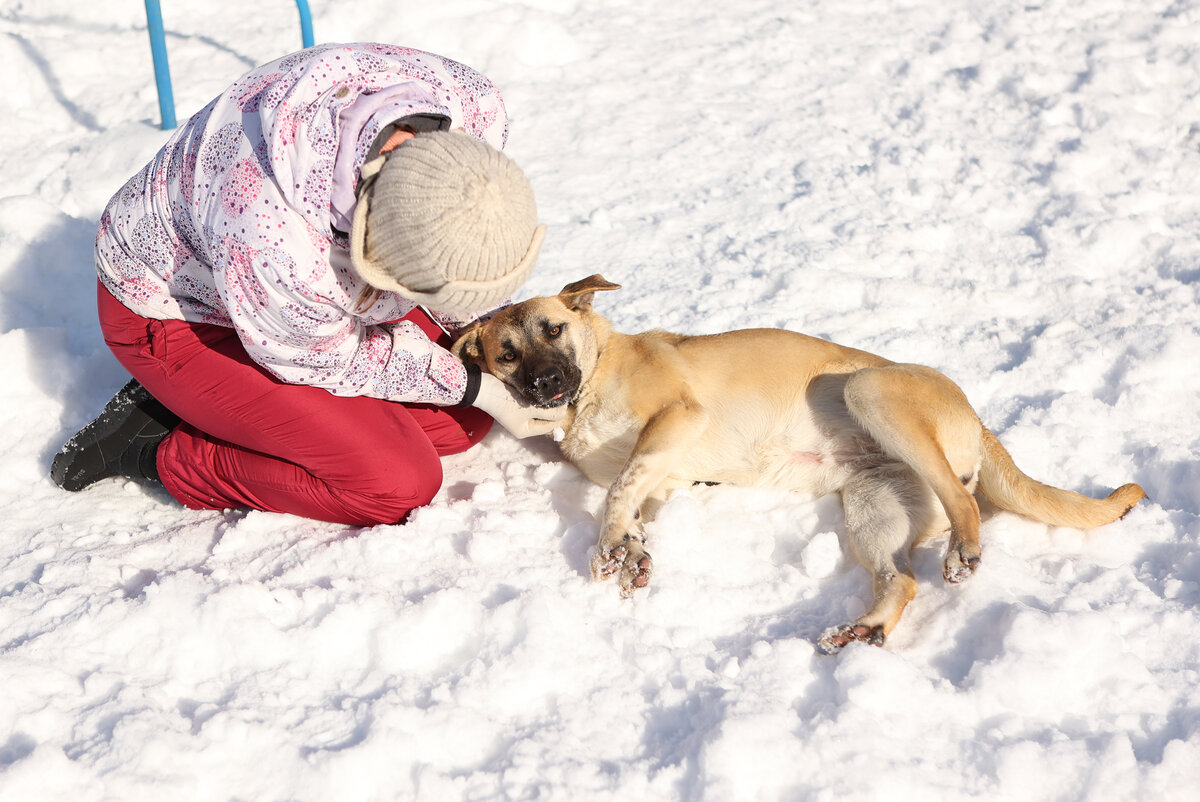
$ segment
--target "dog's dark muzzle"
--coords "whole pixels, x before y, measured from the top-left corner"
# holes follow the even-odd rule
[[[580,383],[580,372],[570,363],[545,363],[540,365],[532,366],[524,373],[522,392],[532,405],[544,408],[556,407],[571,403],[577,395]]]

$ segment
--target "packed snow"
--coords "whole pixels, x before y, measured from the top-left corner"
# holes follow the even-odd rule
[[[102,343],[95,318],[91,239],[105,202],[163,143],[142,3],[0,0],[4,125],[0,127],[0,710],[0,799],[51,802],[154,799],[263,800],[1191,800],[1200,786],[1200,4],[1197,0],[853,1],[440,0],[436,3],[311,2],[317,41],[379,40],[436,51],[480,69],[503,89],[512,121],[508,152],[530,175],[549,234],[536,272],[519,297],[549,293],[596,271],[625,288],[596,298],[617,329],[705,333],[752,325],[790,328],[949,373],[1031,476],[1095,496],[1134,480],[1150,495],[1122,521],[1090,533],[1049,527],[1006,513],[985,513],[982,568],[962,587],[942,583],[940,541],[915,555],[920,592],[884,649],[854,643],[834,657],[813,648],[820,631],[861,614],[871,596],[869,577],[845,551],[839,500],[704,486],[675,496],[648,529],[657,570],[651,587],[626,601],[587,570],[604,494],[562,458],[552,438],[520,442],[496,430],[475,450],[446,460],[444,490],[402,525],[355,529],[255,511],[186,511],[163,492],[116,479],[67,495],[47,477],[52,455],[128,379]],[[162,4],[180,121],[248,69],[301,46],[294,3],[184,0]]]

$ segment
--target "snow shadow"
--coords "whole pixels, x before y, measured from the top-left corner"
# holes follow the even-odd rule
[[[1200,515],[1200,463],[1189,460],[1163,459],[1163,449],[1156,446],[1147,446],[1137,450],[1136,456],[1138,468],[1134,478],[1145,490],[1150,500],[1168,510],[1177,510],[1194,515]]]
[[[1131,563],[1136,566],[1139,580],[1157,596],[1174,604],[1194,608],[1200,608],[1200,582],[1195,581],[1200,575],[1200,555],[1188,539],[1177,542],[1148,542]],[[1170,516],[1176,520],[1175,525],[1181,533],[1191,528],[1200,529],[1195,518],[1185,513],[1176,513]]]
[[[702,754],[704,745],[717,735],[726,717],[728,703],[724,698],[726,690],[718,687],[699,687],[678,705],[652,711],[647,717],[641,744],[643,756],[648,760],[652,774],[668,768],[683,767],[682,775],[676,784],[678,799],[694,799],[702,797]]]
[[[82,106],[72,101],[64,91],[60,80],[51,62],[26,36],[14,31],[6,32],[10,40],[15,43],[25,57],[38,70],[52,99],[68,114],[72,121],[91,132],[98,132],[104,130],[93,114]]]
[[[73,101],[63,87],[60,72],[54,65],[54,52],[38,42],[58,41],[60,31],[67,29],[95,38],[119,37],[133,33],[127,26],[115,24],[101,24],[89,21],[72,19],[58,14],[25,14],[19,4],[15,9],[5,14],[5,19],[14,29],[5,32],[44,81],[51,99],[61,107],[75,123],[92,132],[104,131],[103,126],[85,106]],[[229,56],[248,70],[263,62],[259,56],[239,51],[214,36],[166,29],[163,34],[168,42],[168,51],[178,43],[199,43],[212,52]],[[148,124],[157,124],[157,120],[145,119]],[[144,32],[147,27],[139,26]]]
[[[0,332],[22,329],[63,328],[73,345],[84,342],[100,331],[96,322],[96,275],[93,256],[96,221],[59,215],[38,233],[12,265],[0,278]]]
[[[27,377],[43,394],[64,400],[64,418],[73,422],[94,413],[95,398],[119,385],[125,374],[103,343],[96,312],[96,275],[92,251],[97,222],[59,214],[45,224],[0,275],[0,333],[26,332]]]
[[[1016,615],[1015,607],[1009,602],[994,602],[970,615],[955,631],[952,642],[929,661],[941,676],[958,688],[965,687],[975,665],[997,659],[1004,651],[1004,638],[1011,629]]]
[[[55,400],[59,419],[47,421],[40,459],[48,471],[51,459],[66,438],[97,413],[111,393],[129,378],[103,341],[96,313],[96,275],[92,253],[96,222],[55,212],[45,216],[35,207],[24,220],[20,210],[7,232],[17,254],[7,254],[0,275],[0,331],[5,359],[21,368],[12,388],[12,402],[39,403],[38,398]],[[12,203],[24,203],[23,199],[10,199],[5,210],[12,210]],[[11,233],[28,231],[28,238],[12,237]]]
[[[23,733],[18,732],[13,734],[4,745],[0,747],[0,769],[7,768],[32,754],[37,747],[37,742],[31,737]]]

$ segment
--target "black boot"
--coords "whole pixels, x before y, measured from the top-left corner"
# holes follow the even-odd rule
[[[117,392],[97,418],[82,429],[67,442],[52,462],[51,477],[58,486],[69,491],[78,491],[102,479],[116,476],[149,481],[160,485],[156,462],[157,447],[180,419],[155,400],[135,378]]]

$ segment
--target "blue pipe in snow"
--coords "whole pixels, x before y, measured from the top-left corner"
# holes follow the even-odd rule
[[[314,40],[310,10],[307,0],[296,0],[300,18],[302,37],[302,47],[309,48],[314,45]]]
[[[176,122],[173,95],[160,4],[159,0],[145,0],[145,4],[155,77],[160,109],[161,126],[164,130],[176,128]]]

